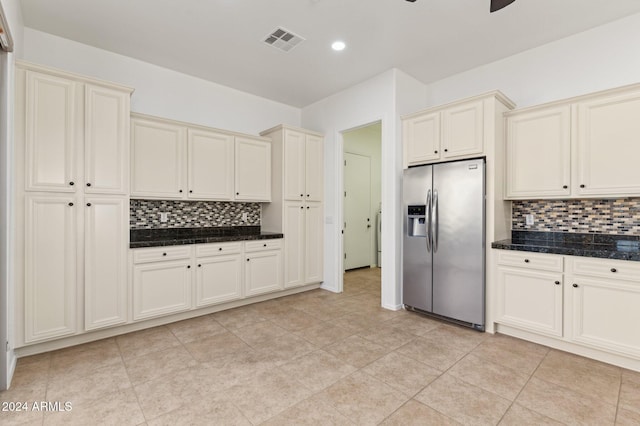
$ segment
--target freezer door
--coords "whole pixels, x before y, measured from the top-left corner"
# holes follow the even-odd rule
[[[433,263],[433,313],[473,324],[484,325],[485,287],[485,176],[484,160],[480,159],[434,165],[433,175],[434,204],[433,211],[434,222]]]
[[[432,166],[422,166],[405,170],[403,178],[403,291],[403,304],[429,312],[432,312],[432,259],[429,238],[423,230],[428,229],[429,213],[428,208],[429,201],[427,196],[431,193],[432,177]],[[411,221],[408,214],[410,206],[414,206],[414,211],[416,206],[423,206],[426,213],[425,222],[426,228],[420,228],[420,224],[416,224]],[[422,236],[411,236],[417,234]]]

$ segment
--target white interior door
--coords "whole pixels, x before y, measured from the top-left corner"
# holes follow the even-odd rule
[[[374,263],[371,258],[374,218],[371,211],[371,159],[367,156],[345,152],[344,157],[345,161],[344,166],[344,246],[344,266],[345,270],[368,266]]]

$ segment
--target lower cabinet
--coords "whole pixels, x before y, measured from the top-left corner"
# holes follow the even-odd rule
[[[245,250],[245,280],[246,296],[252,296],[280,290],[283,290],[282,265],[282,244],[281,240],[269,240],[269,242],[256,242],[246,243]]]
[[[564,342],[599,350],[603,352],[640,360],[640,334],[637,330],[640,319],[640,262],[506,251],[498,251],[496,323],[537,334],[553,337]]]
[[[224,243],[216,244],[197,245],[196,250],[196,307],[202,307],[242,298],[242,243]]]
[[[184,311],[192,308],[191,299],[192,278],[191,259],[156,262],[134,266],[133,291],[133,320],[139,320]]]

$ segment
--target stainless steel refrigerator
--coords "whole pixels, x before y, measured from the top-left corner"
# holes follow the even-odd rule
[[[408,308],[432,314],[484,331],[485,315],[485,159],[475,159],[409,168],[403,172],[403,190],[404,223],[403,232],[403,304]]]

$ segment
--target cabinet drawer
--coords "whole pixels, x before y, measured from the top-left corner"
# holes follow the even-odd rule
[[[191,256],[192,250],[191,246],[187,245],[183,246],[173,246],[152,248],[134,249],[133,256],[133,263],[135,264],[153,262],[168,260],[173,260],[189,258]]]
[[[531,269],[559,272],[563,272],[563,256],[559,255],[552,255],[527,252],[505,251],[500,251],[498,254],[498,264],[512,266],[521,267]]]
[[[252,252],[268,250],[281,249],[282,247],[282,239],[270,239],[268,240],[261,240],[257,241],[245,242],[245,252]]]
[[[242,242],[228,242],[226,243],[217,243],[197,245],[196,248],[196,258],[205,257],[221,255],[236,254],[241,253],[242,249]]]
[[[573,257],[571,260],[571,265],[570,269],[573,274],[577,275],[602,277],[612,279],[630,280],[640,282],[640,262],[613,260]]]

